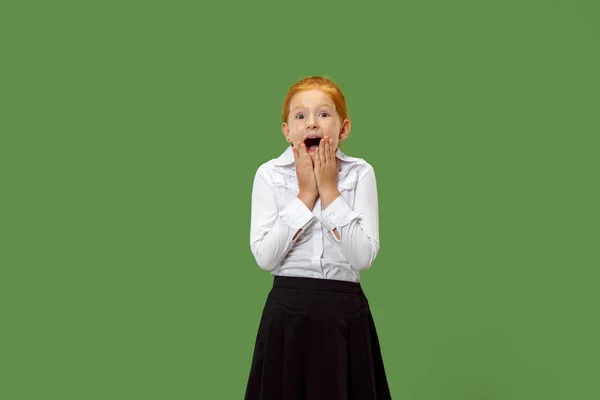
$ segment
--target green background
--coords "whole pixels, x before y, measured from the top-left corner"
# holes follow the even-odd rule
[[[0,399],[243,399],[260,314],[273,279],[256,265],[249,244],[251,186],[257,167],[286,149],[280,118],[283,97],[294,81],[309,75],[327,75],[339,84],[346,95],[353,129],[343,148],[347,154],[368,160],[375,168],[379,190],[381,250],[371,269],[361,275],[379,333],[393,398],[408,400],[458,399],[565,400],[598,399],[599,322],[599,183],[600,3],[596,1],[422,1],[380,2],[95,2],[3,2],[0,8],[1,73],[0,164]]]

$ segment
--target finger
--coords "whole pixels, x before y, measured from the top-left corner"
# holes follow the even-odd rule
[[[307,165],[311,162],[309,160],[310,158],[307,147],[306,146],[304,143],[301,144],[302,150],[303,161],[305,165]]]
[[[302,142],[303,155],[305,158],[306,161],[309,157],[310,159],[309,155],[308,150],[305,144],[303,143]]]
[[[332,163],[336,160],[335,153],[336,151],[333,145],[333,139],[329,139],[329,150],[330,148],[329,154],[330,160]]]
[[[304,159],[308,159],[309,157],[309,152],[307,147],[305,143],[302,143],[303,155],[306,158]]]
[[[319,152],[320,162],[324,164],[326,160],[325,157],[325,145],[326,141],[325,138],[321,140],[318,148]]]
[[[303,154],[305,165],[312,167],[313,165],[312,159],[308,150],[305,144],[304,143],[302,144],[303,150]]]
[[[315,168],[314,167],[314,153],[308,153],[308,157],[311,167]]]
[[[327,163],[329,163],[331,162],[330,151],[330,143],[331,139],[327,138],[326,139],[324,152],[324,156]]]

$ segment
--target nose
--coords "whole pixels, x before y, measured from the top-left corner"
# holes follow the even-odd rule
[[[306,118],[307,129],[310,130],[316,129],[318,127],[316,119],[315,120],[314,116],[310,116]]]

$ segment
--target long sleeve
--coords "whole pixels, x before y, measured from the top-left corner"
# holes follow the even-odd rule
[[[320,221],[326,229],[328,236],[339,249],[355,271],[362,271],[368,269],[372,264],[380,249],[379,238],[378,199],[375,175],[372,166],[368,165],[360,177],[355,190],[355,200],[353,210],[342,196],[338,196],[321,214]],[[335,227],[340,235],[340,239],[337,238],[333,231]]]
[[[276,194],[259,169],[255,176],[252,192],[250,242],[251,250],[260,268],[267,271],[274,270],[302,235],[305,230],[316,220],[313,214],[299,198],[295,197],[290,203],[280,210],[277,201]],[[301,233],[294,238],[299,229],[303,229]]]

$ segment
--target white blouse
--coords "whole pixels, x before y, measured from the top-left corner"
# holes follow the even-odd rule
[[[378,202],[376,181],[373,167],[363,159],[347,156],[338,148],[335,154],[340,161],[338,177],[338,188],[340,195],[325,210],[321,210],[321,200],[317,199],[312,211],[297,197],[299,190],[291,144],[280,156],[261,165],[255,175],[252,192],[250,239],[251,250],[260,268],[279,276],[294,276],[360,282],[359,272],[370,268],[379,250]],[[340,236],[340,240],[333,233],[335,227]],[[300,234],[294,239],[294,235],[302,228]]]

